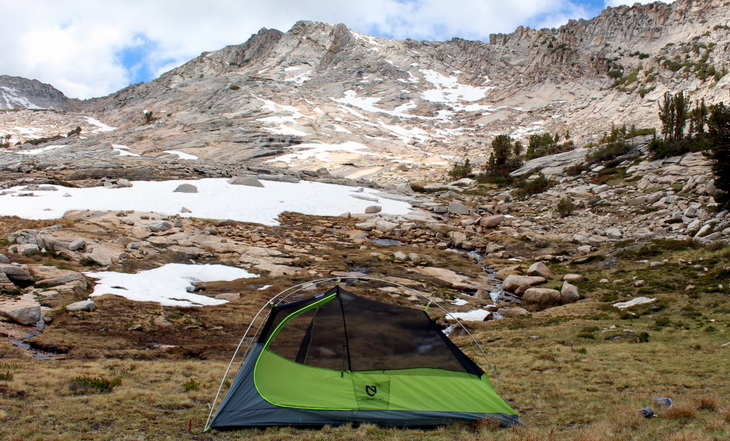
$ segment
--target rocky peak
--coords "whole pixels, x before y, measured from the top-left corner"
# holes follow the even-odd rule
[[[32,80],[20,77],[4,75],[0,75],[0,110],[29,109],[47,109],[64,110],[68,105],[70,100],[61,92],[50,85],[41,82],[37,80]]]

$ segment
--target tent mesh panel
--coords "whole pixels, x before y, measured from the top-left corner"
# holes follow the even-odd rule
[[[309,366],[339,370],[364,371],[421,368],[430,368],[469,373],[481,376],[484,372],[457,348],[441,331],[424,311],[387,304],[354,295],[336,287],[321,296],[292,304],[275,307],[262,334],[260,342],[268,342],[269,350],[288,359]],[[338,294],[328,301],[311,306],[332,293]],[[287,321],[271,338],[283,320]]]

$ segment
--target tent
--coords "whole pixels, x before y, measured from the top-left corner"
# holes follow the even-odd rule
[[[429,317],[425,311],[384,303],[350,293],[338,285],[323,293],[296,301],[277,303],[270,311],[257,338],[250,348],[215,416],[206,428],[223,429],[257,426],[313,426],[368,423],[393,426],[425,426],[492,418],[505,425],[515,424],[519,417],[494,391],[487,374],[460,350]]]

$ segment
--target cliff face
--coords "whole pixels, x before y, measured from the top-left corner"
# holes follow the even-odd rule
[[[404,173],[427,174],[437,165],[467,156],[478,162],[488,157],[491,140],[500,133],[524,140],[533,133],[570,133],[577,145],[593,141],[613,126],[658,127],[657,102],[665,92],[683,91],[693,99],[730,102],[730,17],[727,6],[721,0],[678,0],[670,5],[659,3],[609,8],[593,20],[574,20],[557,29],[532,29],[521,27],[511,34],[491,35],[489,43],[458,39],[442,42],[385,39],[359,34],[344,26],[301,21],[286,33],[264,28],[246,42],[204,54],[146,84],[134,85],[107,97],[81,103],[82,109],[118,129],[102,135],[143,155],[162,156],[166,149],[186,149],[203,159],[242,162],[268,162],[301,169],[315,169],[325,166],[336,174],[398,181]],[[282,155],[297,144],[321,146],[330,153]],[[154,116],[146,121],[144,111]]]

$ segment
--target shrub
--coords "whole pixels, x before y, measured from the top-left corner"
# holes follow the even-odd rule
[[[0,372],[0,381],[11,381],[13,378],[13,374],[10,372]]]
[[[560,200],[557,205],[556,209],[560,216],[565,217],[569,216],[573,214],[576,208],[571,198],[565,197]]]
[[[189,380],[184,383],[183,382],[183,387],[184,391],[188,392],[191,391],[198,391],[200,388],[200,383],[196,381],[193,379],[189,379]]]
[[[569,176],[577,176],[584,172],[585,171],[589,170],[589,168],[585,163],[581,163],[579,164],[573,165],[565,169],[565,173]]]
[[[537,177],[529,180],[523,181],[522,185],[521,185],[517,196],[520,198],[524,198],[528,196],[543,192],[556,183],[550,180],[544,176],[540,171]]]
[[[97,393],[109,393],[117,386],[121,384],[121,379],[119,378],[108,379],[101,377],[94,377],[83,376],[79,377],[76,377],[71,380],[69,384],[69,388],[73,394],[78,395]]]
[[[610,142],[592,152],[586,156],[586,160],[589,164],[593,164],[603,162],[614,159],[627,153],[632,150],[632,146],[624,140],[622,139],[612,142]]]
[[[472,166],[469,158],[466,158],[464,162],[455,164],[452,169],[447,173],[451,178],[458,179],[464,178],[468,176],[472,173]]]

